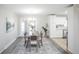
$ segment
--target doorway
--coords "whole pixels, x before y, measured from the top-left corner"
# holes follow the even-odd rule
[[[52,36],[51,34],[52,39],[56,44],[62,48],[67,51],[68,45],[68,38],[67,40],[68,34],[68,25],[67,16],[65,15],[52,15],[54,16],[50,19],[52,20],[51,23],[51,29],[50,29]]]

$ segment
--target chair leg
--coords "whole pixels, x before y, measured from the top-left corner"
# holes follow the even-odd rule
[[[31,43],[30,39],[28,44],[29,50],[30,53],[31,51]]]
[[[39,47],[40,49],[40,42],[38,42]]]
[[[26,41],[25,39],[24,46],[26,46]]]
[[[36,52],[38,52],[38,49],[39,43],[37,39],[37,43]]]
[[[41,38],[41,46],[43,46],[42,37]]]
[[[26,47],[27,49],[29,42],[29,40],[27,40]]]

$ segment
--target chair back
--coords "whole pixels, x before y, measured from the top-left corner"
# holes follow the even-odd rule
[[[31,40],[37,40],[37,36],[31,36],[31,38],[30,36]]]

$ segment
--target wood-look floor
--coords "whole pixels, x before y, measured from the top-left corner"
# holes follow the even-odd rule
[[[56,43],[62,48],[65,50],[67,49],[67,39],[59,38],[54,38],[56,39],[51,39]]]

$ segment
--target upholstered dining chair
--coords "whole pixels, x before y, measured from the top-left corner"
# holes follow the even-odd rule
[[[38,51],[39,46],[40,48],[40,43],[38,39],[38,36],[36,36],[32,35],[34,36],[29,36],[28,38],[28,42],[27,47],[29,47],[29,51],[31,51],[31,45],[36,45],[36,51]]]
[[[26,35],[26,31],[24,34],[24,46],[26,46],[26,41],[27,43],[26,37],[27,39]]]
[[[24,46],[27,48],[29,41],[30,38],[29,37],[25,31],[24,36]]]
[[[43,37],[43,33],[41,31],[40,34],[40,42],[43,47],[43,40],[42,42]]]

